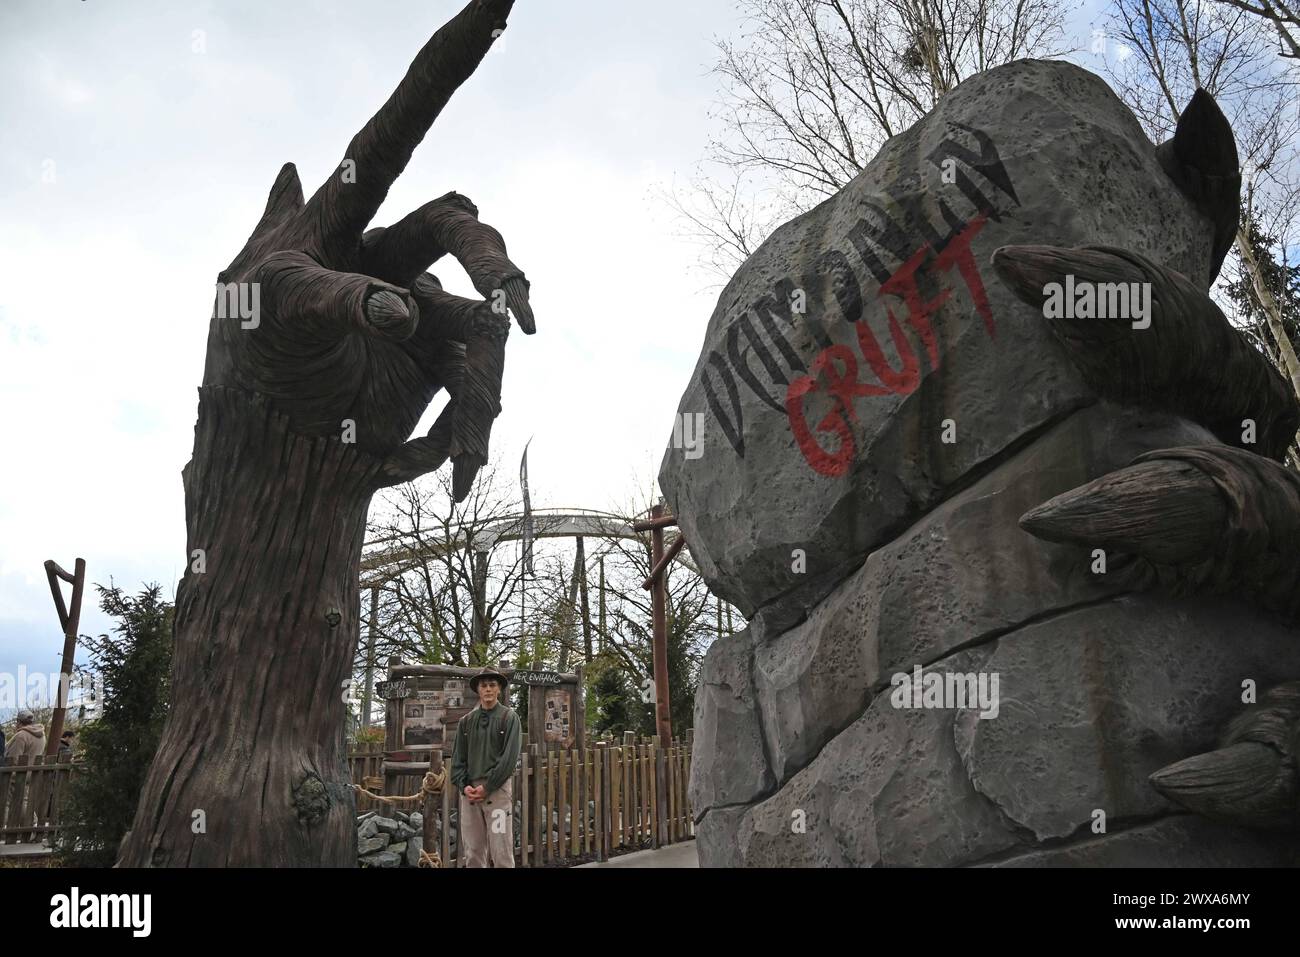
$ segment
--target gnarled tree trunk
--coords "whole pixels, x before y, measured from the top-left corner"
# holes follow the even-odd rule
[[[219,277],[192,459],[185,471],[188,567],[177,600],[170,713],[118,863],[123,866],[356,866],[355,801],[345,754],[345,715],[359,632],[359,564],[370,498],[380,487],[406,481],[453,461],[455,496],[463,499],[486,456],[490,427],[498,411],[509,307],[526,333],[534,331],[526,279],[507,257],[500,233],[479,221],[474,203],[454,192],[432,201],[386,229],[364,230],[450,94],[472,73],[504,26],[513,0],[473,0],[423,47],[396,92],[351,142],[339,168],[306,203],[292,163],[280,170],[263,215],[244,248]],[[462,262],[483,301],[451,296],[426,269],[447,252]],[[452,398],[427,436],[408,438],[434,395],[445,386]]]

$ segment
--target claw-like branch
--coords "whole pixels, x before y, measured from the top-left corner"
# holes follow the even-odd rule
[[[1266,458],[1221,445],[1160,450],[1142,455],[1131,465],[1057,496],[1023,515],[1020,527],[1043,539],[1111,549],[1138,557],[1138,563],[1126,571],[1136,585],[1159,584],[1177,593],[1226,593],[1239,595],[1289,618],[1300,618],[1300,475]]]
[[[1006,246],[995,251],[991,261],[1002,280],[1025,302],[1042,310],[1050,283],[1081,288],[1087,283],[1100,297],[1120,284],[1150,284],[1150,325],[1136,329],[1129,318],[1049,318],[1052,330],[1090,387],[1103,397],[1125,404],[1169,411],[1201,423],[1227,444],[1243,445],[1243,435],[1254,434],[1253,451],[1281,460],[1300,425],[1300,408],[1285,379],[1233,328],[1210,298],[1181,275],[1128,250],[1104,246],[1072,248],[1041,246]]]
[[[1199,814],[1242,826],[1267,829],[1295,829],[1300,827],[1300,743],[1300,683],[1293,682],[1271,689],[1258,703],[1230,722],[1219,749],[1178,761],[1152,774],[1148,780],[1163,796]]]
[[[501,317],[491,316],[479,322],[466,344],[466,360],[452,428],[453,496],[458,503],[466,497],[478,472],[488,459],[489,438],[492,424],[501,410],[500,398],[504,367],[505,345],[509,329],[508,321]]]
[[[255,275],[269,313],[279,319],[271,333],[284,339],[316,343],[330,342],[350,331],[357,330],[397,340],[408,338],[415,331],[419,318],[418,308],[406,290],[361,274],[334,271],[323,267],[307,254],[299,251],[281,251],[263,261]]]
[[[504,27],[514,0],[472,0],[456,16],[437,31],[420,52],[390,98],[350,142],[343,161],[355,163],[354,178],[334,173],[316,192],[308,203],[325,246],[353,244],[379,209],[391,185],[454,92],[472,74]]]
[[[390,227],[368,231],[363,240],[363,268],[368,272],[393,283],[408,284],[448,252],[462,265],[478,292],[486,299],[497,301],[502,297],[527,335],[536,330],[528,300],[528,283],[522,271],[508,258],[503,237],[497,230],[479,220],[477,207],[465,196],[452,192],[421,207]]]

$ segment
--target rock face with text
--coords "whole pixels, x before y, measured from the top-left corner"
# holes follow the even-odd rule
[[[701,430],[703,455],[668,449],[659,480],[706,580],[750,618],[748,629],[710,648],[698,692],[691,790],[703,865],[874,865],[1275,864],[1300,862],[1300,842],[1251,830],[1296,824],[1296,726],[1300,671],[1300,478],[1279,464],[1300,420],[1289,384],[1234,332],[1206,295],[1236,230],[1239,180],[1233,134],[1212,99],[1199,92],[1185,110],[1175,138],[1157,148],[1101,79],[1070,64],[1023,60],[968,79],[908,132],[895,136],[840,194],[777,230],[722,292],[678,413]]]

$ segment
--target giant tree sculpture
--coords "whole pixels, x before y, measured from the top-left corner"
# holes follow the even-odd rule
[[[509,260],[500,234],[478,220],[475,205],[455,192],[434,200],[387,229],[364,230],[436,116],[501,33],[514,0],[473,0],[426,43],[392,96],[351,141],[339,170],[305,203],[295,167],[286,163],[275,180],[264,214],[244,247],[219,277],[218,306],[210,325],[193,455],[184,472],[190,565],[178,591],[171,713],[119,860],[123,866],[355,866],[354,805],[343,747],[344,702],[358,635],[358,565],[369,501],[375,490],[436,469],[452,458],[455,496],[463,499],[487,454],[489,428],[498,411],[508,307],[527,334],[534,331],[524,274]],[[450,296],[425,269],[446,253],[461,262],[485,301]],[[437,391],[445,387],[452,398],[426,437],[407,439]],[[223,319],[223,289],[249,309]]]

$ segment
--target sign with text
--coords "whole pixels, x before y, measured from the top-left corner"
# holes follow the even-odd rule
[[[516,673],[515,678],[518,681],[528,685],[559,685],[562,681],[561,676],[558,672],[548,671],[523,671]]]
[[[377,683],[376,688],[378,695],[386,700],[404,698],[412,696],[412,691],[406,679],[382,681]]]

